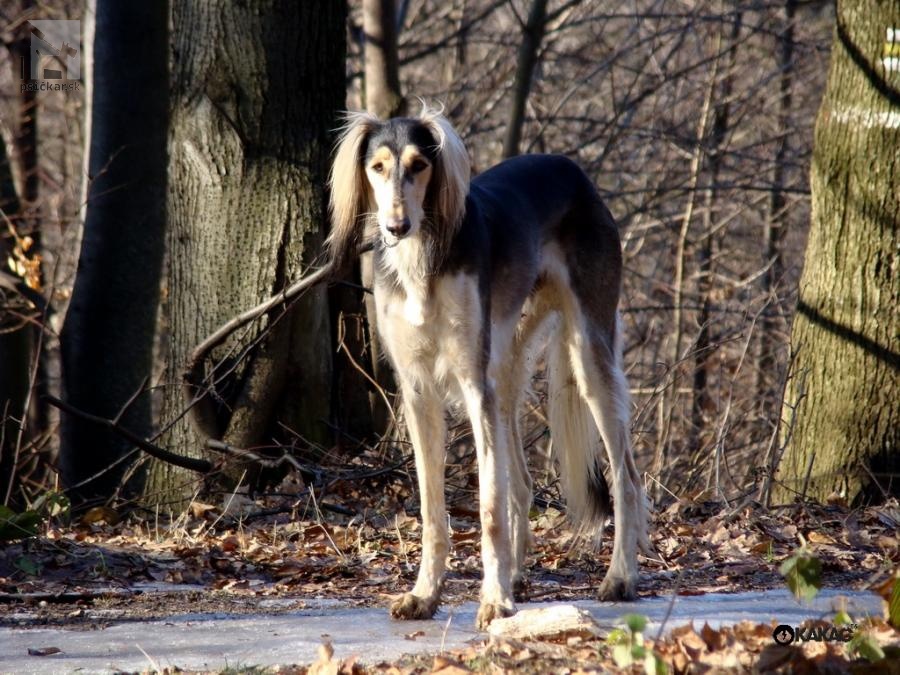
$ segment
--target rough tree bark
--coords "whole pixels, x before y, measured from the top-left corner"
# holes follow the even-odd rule
[[[96,0],[90,92],[91,96],[87,195],[84,228],[75,284],[61,336],[64,397],[70,405],[96,415],[113,418],[151,374],[162,261],[164,255],[168,68],[168,3],[122,3],[115,0]],[[129,463],[123,462],[104,472],[133,447],[107,430],[69,415],[61,415],[61,464],[64,483],[78,502],[107,498],[114,492]],[[123,417],[122,424],[140,435],[148,436],[151,426],[151,404],[148,394],[137,398]]]
[[[835,491],[852,503],[882,496],[882,490],[900,494],[900,343],[898,339],[900,216],[900,78],[896,55],[900,17],[900,3],[871,0],[864,2],[839,2],[828,83],[817,121],[811,177],[812,221],[791,341],[795,358],[782,415],[784,420],[795,419],[776,477],[775,501],[788,501],[798,494],[821,501]]]
[[[318,261],[327,221],[325,190],[336,110],[342,109],[345,95],[345,3],[323,0],[292,2],[270,0],[252,3],[179,2],[173,6],[173,60],[170,147],[168,314],[170,341],[167,357],[168,380],[177,380],[189,351],[219,324],[275,293]],[[245,358],[237,359],[264,327],[259,325],[235,337],[214,355],[231,361],[234,368],[220,387],[219,438],[242,448],[268,442],[288,427],[309,441],[328,442],[331,365],[331,336],[326,289],[319,287],[305,296]],[[181,500],[191,479],[172,466],[153,463],[145,491],[146,501]],[[169,430],[164,443],[171,450],[194,457],[204,453],[203,440],[183,417]],[[184,408],[178,385],[167,388],[162,412],[165,421],[176,420]]]
[[[406,104],[400,87],[397,43],[398,31],[395,0],[363,0],[363,10],[365,93],[365,104],[368,111],[383,119],[405,114]],[[365,309],[368,326],[369,344],[369,355],[373,377],[383,391],[392,393],[397,390],[390,367],[384,360],[377,328],[374,299],[370,293],[365,296]],[[391,417],[386,403],[380,393],[374,392],[369,396],[374,430],[379,435],[387,430]],[[372,288],[374,279],[373,257],[370,252],[360,258],[360,271],[363,287]]]

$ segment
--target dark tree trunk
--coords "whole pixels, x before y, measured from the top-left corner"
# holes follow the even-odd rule
[[[61,337],[64,397],[73,406],[95,415],[114,417],[151,374],[162,259],[164,254],[168,69],[168,14],[166,2],[124,3],[113,0],[97,0],[89,92],[91,96],[88,141],[88,186],[84,228],[76,280]],[[129,462],[121,462],[109,471],[104,471],[131,450],[132,446],[107,430],[68,415],[61,416],[61,462],[64,481],[78,501],[109,498],[119,483]],[[151,429],[151,403],[148,394],[137,398],[122,419],[122,425],[146,437]]]
[[[900,124],[900,74],[887,53],[898,48],[888,43],[889,28],[900,26],[900,2],[839,2],[829,78],[817,121],[811,177],[812,219],[791,342],[795,358],[781,418],[794,422],[778,471],[775,501],[787,501],[799,494],[821,501],[835,491],[851,502],[883,495],[881,490],[900,495],[900,347],[897,309],[900,305],[897,256],[900,249]]]
[[[27,406],[36,409],[33,399],[29,404],[30,374],[37,331],[33,325],[21,319],[28,310],[19,306],[20,317],[1,310],[0,333],[0,503],[9,503],[16,507],[21,506],[20,494],[15,490],[21,458],[19,454],[30,415]],[[19,93],[11,153],[4,147],[0,170],[3,209],[13,224],[19,237],[30,237],[33,243],[30,249],[32,256],[40,250],[40,232],[37,214],[39,206],[39,177],[37,157],[38,129],[37,91],[27,89]],[[16,73],[26,70],[30,64],[29,53],[31,34],[28,22],[22,22],[16,30],[16,37],[9,46]],[[16,243],[4,220],[0,225],[0,264],[5,264]],[[9,8],[21,16],[28,16],[34,11],[34,3],[27,0]],[[3,293],[9,296],[0,302],[16,306],[18,299],[11,293]],[[36,288],[41,282],[39,267],[33,271],[32,284]],[[12,168],[13,160],[18,164],[19,186],[15,184]]]
[[[10,283],[0,286],[0,504],[8,504],[16,508],[21,505],[14,487],[16,476],[18,442],[19,432],[25,416],[24,411],[29,382],[29,367],[31,360],[31,327],[11,310],[22,310],[15,288],[16,281],[3,270],[0,274]],[[9,156],[5,143],[0,143],[0,207],[9,218],[16,219],[20,213],[21,205],[14,182]],[[11,234],[6,233],[5,228],[0,239],[0,260],[5,261],[12,251],[15,244]]]
[[[179,2],[173,7],[173,59],[170,148],[168,315],[170,341],[167,358],[168,381],[176,382],[189,352],[205,336],[228,319],[273,294],[303,274],[319,259],[327,222],[326,187],[336,112],[343,108],[345,93],[345,3],[331,0],[305,0],[301,2],[264,1],[252,3]],[[235,360],[260,334],[265,322],[232,338],[215,356],[234,360],[232,372],[222,381],[217,436],[241,448],[270,442],[288,428],[310,442],[331,443],[329,426],[332,342],[326,289],[320,287],[309,292],[244,358]],[[144,494],[148,501],[180,500],[189,493],[191,477],[170,466],[154,462]],[[164,438],[168,448],[184,455],[199,456],[205,440],[181,417]],[[164,420],[176,420],[185,408],[178,386],[166,388]]]

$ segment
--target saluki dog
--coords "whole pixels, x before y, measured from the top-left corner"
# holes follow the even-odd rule
[[[618,228],[587,175],[575,164],[563,156],[531,155],[508,159],[470,181],[470,162],[463,142],[443,115],[424,106],[419,117],[380,120],[366,113],[350,113],[339,142],[330,180],[332,228],[328,243],[333,264],[345,270],[364,241],[373,240],[375,301],[378,331],[400,384],[406,422],[414,450],[421,501],[422,558],[414,589],[392,602],[391,616],[402,619],[431,618],[439,603],[449,543],[444,491],[445,445],[445,404],[461,403],[470,419],[477,453],[483,572],[478,627],[514,612],[513,589],[520,582],[528,540],[532,484],[517,424],[517,411],[529,384],[538,348],[548,341],[548,419],[569,514],[581,533],[596,539],[614,511],[614,542],[611,565],[599,589],[600,599],[633,599],[638,578],[637,547],[647,550],[647,506],[629,441],[629,396],[622,368],[618,313],[622,259]],[[614,510],[600,463],[600,438],[608,454]]]

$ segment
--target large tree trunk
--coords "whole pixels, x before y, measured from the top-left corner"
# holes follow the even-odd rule
[[[386,119],[404,114],[406,107],[400,86],[397,43],[398,31],[395,0],[363,0],[363,14],[365,85],[365,104],[367,110],[382,119]],[[396,388],[392,372],[384,357],[376,322],[377,320],[374,299],[371,294],[366,294],[364,302],[369,334],[369,356],[373,378],[382,392],[373,391],[369,398],[372,414],[372,423],[376,434],[382,434],[387,430],[392,417],[388,405]],[[372,288],[374,283],[373,254],[367,253],[360,258],[360,270],[363,287]]]
[[[794,424],[780,465],[775,500],[785,501],[799,494],[822,501],[835,490],[852,502],[881,495],[881,489],[900,494],[900,365],[897,309],[900,305],[897,256],[900,243],[900,78],[896,57],[890,62],[887,36],[900,25],[900,3],[871,1],[839,4],[829,80],[817,120],[811,177],[812,221],[792,338],[794,362],[782,417]]]
[[[168,315],[170,342],[167,358],[168,382],[176,383],[189,351],[219,324],[278,291],[318,261],[327,220],[325,191],[336,111],[343,107],[345,92],[345,3],[331,0],[271,1],[248,3],[180,2],[174,6],[172,97],[170,148]],[[221,385],[217,436],[240,448],[269,442],[287,427],[308,441],[329,442],[331,347],[327,293],[321,286],[308,293],[245,358],[236,359],[260,334],[261,324],[232,338],[215,356],[232,359],[234,368]],[[191,490],[180,470],[155,463],[144,494],[149,501],[180,500]],[[202,455],[204,439],[181,417],[166,435],[167,448],[188,456]],[[184,408],[178,385],[166,388],[164,420],[176,420]]]
[[[363,0],[363,13],[365,88],[365,101],[367,110],[383,120],[403,114],[405,110],[405,102],[400,88],[397,43],[398,32],[395,0]]]
[[[162,259],[164,253],[166,168],[168,17],[166,2],[122,3],[115,0],[97,0],[89,90],[91,94],[87,204],[77,275],[61,338],[61,350],[65,399],[73,406],[95,415],[114,417],[151,374]],[[129,465],[124,461],[105,471],[133,447],[108,430],[69,415],[61,415],[61,460],[64,483],[79,501],[109,498]],[[151,403],[148,394],[137,398],[122,419],[122,425],[146,437],[151,427]]]

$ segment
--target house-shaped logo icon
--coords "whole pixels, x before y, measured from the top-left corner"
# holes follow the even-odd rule
[[[34,20],[28,22],[31,34],[29,53],[29,72],[31,80],[77,80],[81,79],[80,20]]]

